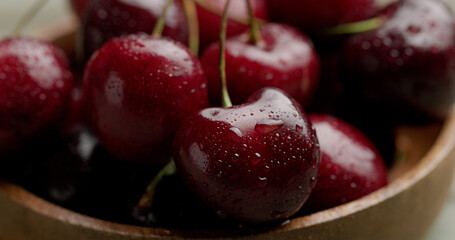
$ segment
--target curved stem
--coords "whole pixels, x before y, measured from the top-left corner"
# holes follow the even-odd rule
[[[261,40],[261,34],[260,36],[259,26],[254,15],[250,0],[246,0],[248,11],[249,18],[250,34],[250,42],[255,45],[256,44]]]
[[[232,103],[228,92],[226,80],[225,53],[225,43],[226,39],[227,23],[228,10],[230,2],[230,0],[227,0],[226,3],[222,17],[221,30],[220,29],[219,42],[219,67],[221,83],[222,99],[222,103],[223,107],[228,107],[232,106]]]
[[[373,30],[378,28],[383,24],[385,20],[385,16],[379,16],[377,17],[357,22],[342,24],[328,29],[323,33],[330,35],[354,34],[361,33]]]
[[[34,4],[26,14],[20,19],[18,23],[15,27],[12,33],[13,36],[17,36],[20,35],[20,34],[26,26],[36,15],[49,0],[39,0],[34,3]]]
[[[171,160],[166,166],[162,168],[152,180],[147,187],[146,191],[141,198],[138,203],[137,206],[138,209],[141,214],[148,212],[151,208],[153,203],[156,190],[157,187],[164,176],[174,175],[176,171],[176,167],[174,162],[172,158]]]
[[[183,0],[183,5],[186,15],[188,23],[189,35],[189,48],[195,56],[198,56],[199,50],[199,25],[197,16],[197,12],[195,2],[195,0]]]
[[[164,28],[165,18],[168,8],[172,5],[173,1],[174,0],[168,0],[159,18],[156,23],[153,31],[151,35],[156,38],[162,37],[161,36]]]

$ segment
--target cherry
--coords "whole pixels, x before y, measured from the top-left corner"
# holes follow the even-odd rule
[[[82,16],[83,13],[85,9],[92,0],[70,0],[71,4],[71,6],[78,15],[78,16]]]
[[[140,1],[104,0],[95,0],[86,10],[83,21],[84,43],[84,48],[85,56],[88,57],[106,41],[114,37],[135,33],[152,33],[154,27],[164,8],[168,0]],[[163,35],[185,44],[188,42],[188,28],[186,18],[180,2],[174,1],[167,11],[164,24]]]
[[[284,25],[271,23],[262,26],[260,30],[261,40],[256,44],[251,44],[248,31],[242,35],[230,38],[226,42],[226,68],[228,89],[233,102],[236,104],[244,102],[250,95],[259,89],[267,86],[280,88],[286,92],[304,106],[308,104],[317,86],[319,71],[319,59],[310,39],[305,36],[292,27]],[[219,69],[216,67],[218,63],[219,44],[217,43],[207,48],[200,59],[209,84],[209,89],[211,100],[214,104],[219,103],[221,92],[219,80]]]
[[[455,19],[448,6],[441,1],[420,0],[416,1],[401,1],[390,6],[382,12],[389,18],[381,27],[373,31],[350,37],[344,47],[342,59],[346,89],[354,98],[354,102],[363,102],[366,108],[362,104],[362,109],[374,109],[376,116],[387,115],[393,115],[395,119],[414,122],[419,119],[426,118],[443,118],[449,110],[455,99],[455,77]]]
[[[80,129],[72,131],[62,138],[56,138],[49,140],[45,143],[41,143],[42,147],[34,145],[32,149],[28,149],[23,153],[24,157],[33,158],[28,165],[20,181],[21,185],[30,191],[45,199],[58,204],[62,206],[74,209],[79,209],[80,202],[86,195],[90,185],[92,184],[90,177],[92,173],[91,162],[90,158],[96,146],[96,139],[85,129]]]
[[[174,144],[175,162],[178,168],[190,189],[208,205],[220,214],[239,221],[257,223],[284,220],[298,211],[307,198],[315,183],[319,160],[319,145],[314,131],[299,104],[288,97],[281,90],[269,88],[259,91],[251,96],[245,104],[227,108],[210,108],[202,110],[186,121],[176,136]]]
[[[18,37],[6,39],[0,42],[0,152],[4,152],[17,149],[34,137],[55,130],[56,126],[64,117],[74,79],[65,56],[63,52],[49,43]]]
[[[170,40],[156,38],[144,35],[131,35],[110,40],[93,56],[86,68],[84,76],[84,94],[86,98],[89,122],[92,129],[103,147],[115,157],[125,161],[144,164],[163,163],[170,154],[173,136],[184,119],[198,110],[208,105],[207,83],[198,59],[185,47],[180,43]]]
[[[373,16],[378,10],[374,0],[345,0],[341,1],[323,0],[308,0],[304,1],[296,0],[267,0],[268,7],[271,19],[275,21],[288,23],[299,27],[303,29],[307,32],[319,32],[324,29],[345,23],[357,22]]]
[[[212,43],[216,42],[219,38],[220,27],[222,19],[221,14],[225,6],[226,0],[196,0],[197,4],[197,10],[200,32],[200,41],[201,49],[203,50]],[[245,1],[233,1],[229,8],[229,18],[227,28],[227,36],[235,36],[242,33],[248,29],[248,10]],[[254,16],[259,19],[266,20],[268,19],[266,0],[250,0]]]
[[[366,136],[351,125],[341,120],[330,115],[320,114],[311,114],[308,117],[316,130],[318,139],[321,147],[321,161],[319,170],[317,183],[303,209],[314,211],[322,210],[332,207],[357,199],[370,193],[386,185],[387,183],[387,174],[384,162],[379,152]]]

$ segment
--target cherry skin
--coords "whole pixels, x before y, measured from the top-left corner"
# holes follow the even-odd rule
[[[320,158],[319,147],[315,132],[299,104],[288,97],[281,90],[272,88],[265,88],[252,95],[245,104],[226,108],[210,108],[202,110],[186,121],[176,136],[174,143],[174,156],[176,165],[190,189],[204,202],[220,215],[239,221],[253,223],[275,222],[286,219],[298,211],[306,200],[314,185]]]
[[[76,12],[79,17],[81,17],[85,9],[92,0],[70,0],[71,4],[71,6],[75,12]]]
[[[137,33],[152,33],[153,29],[163,10],[168,0],[138,1],[108,0],[95,0],[89,6],[84,14],[83,22],[84,44],[84,51],[87,58],[106,41],[114,37]],[[162,35],[170,38],[185,44],[188,42],[188,30],[186,18],[180,2],[174,1],[167,11]]]
[[[202,50],[212,43],[219,41],[219,35],[222,17],[221,16],[225,6],[226,0],[197,0],[197,10],[200,32],[200,44]],[[227,37],[234,36],[242,33],[248,29],[248,9],[245,1],[231,1],[228,12],[229,19],[227,25]],[[266,21],[268,19],[267,6],[265,0],[249,0],[255,17]]]
[[[303,1],[299,0],[267,0],[270,17],[273,21],[284,22],[301,28],[307,32],[316,32],[326,28],[331,27],[345,23],[355,22],[363,20],[373,16],[378,10],[374,0],[341,0],[337,1],[327,0],[307,0]]]
[[[49,43],[23,38],[9,38],[0,42],[0,153],[18,149],[35,136],[46,134],[50,131],[56,130],[56,125],[58,125],[64,116],[69,99],[71,88],[74,83],[74,77],[69,67],[67,58],[62,51]]]
[[[317,87],[319,71],[319,59],[310,39],[305,36],[295,29],[289,26],[269,23],[261,27],[260,31],[262,39],[257,45],[249,43],[249,33],[230,38],[226,42],[226,72],[228,89],[232,100],[235,105],[243,102],[254,92],[264,87],[273,87],[280,88],[304,106],[308,105]],[[219,44],[215,43],[206,49],[201,58],[201,62],[209,84],[209,91],[212,103],[219,103],[221,96],[221,90],[219,80],[218,56],[219,52]]]
[[[321,150],[321,161],[319,170],[317,183],[304,207],[305,210],[316,211],[321,210],[340,205],[347,202],[357,199],[370,193],[386,185],[387,183],[387,174],[384,162],[380,154],[376,148],[364,134],[351,125],[341,120],[330,115],[320,114],[310,114],[308,117],[316,130]]]
[[[354,96],[359,97],[357,101],[364,102],[381,114],[394,115],[396,119],[411,121],[421,118],[443,118],[449,110],[455,99],[455,18],[448,6],[441,1],[419,0],[417,1],[401,1],[384,10],[384,15],[389,16],[388,20],[379,28],[373,31],[350,37],[344,48],[342,59],[346,89]]]
[[[89,124],[103,147],[112,155],[118,159],[133,163],[152,164],[164,163],[171,154],[171,143],[175,133],[186,117],[208,105],[207,83],[198,59],[184,45],[171,40],[154,38],[146,35],[131,35],[125,37],[115,38],[109,41],[98,51],[94,55],[87,65],[84,75],[84,96],[88,113]]]

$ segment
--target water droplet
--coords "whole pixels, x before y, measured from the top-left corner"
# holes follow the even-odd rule
[[[256,131],[263,134],[267,134],[277,130],[283,127],[284,123],[282,120],[278,119],[264,119],[256,124],[255,127],[255,131]]]
[[[397,58],[399,55],[399,51],[395,49],[394,49],[390,51],[390,56],[394,58]]]
[[[272,80],[274,77],[275,76],[271,73],[269,73],[265,75],[265,80]]]
[[[333,175],[333,174],[329,176],[329,179],[334,181],[335,180],[337,179],[336,175]]]
[[[421,30],[422,29],[418,26],[412,25],[410,25],[407,29],[408,32],[414,34],[416,34],[420,32]]]
[[[265,177],[258,177],[258,186],[261,187],[265,187],[267,184],[267,178]]]
[[[239,131],[241,130],[235,127],[231,127],[229,130],[235,133],[238,137],[242,137],[243,135],[241,131]]]
[[[354,189],[357,188],[357,184],[353,182],[350,184],[350,187]]]
[[[257,157],[261,157],[261,155],[260,154],[256,152],[255,154]]]

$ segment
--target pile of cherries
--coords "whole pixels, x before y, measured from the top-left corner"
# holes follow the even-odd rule
[[[402,0],[380,8],[374,0],[348,0],[338,1],[312,0],[233,0],[229,6],[226,0],[159,0],[137,1],[115,0],[73,0],[72,4],[81,19],[80,58],[68,60],[63,51],[48,43],[22,37],[11,37],[0,42],[0,176],[16,182],[49,201],[88,215],[125,223],[193,230],[247,225],[279,224],[292,217],[327,209],[360,198],[388,184],[386,164],[391,164],[394,155],[393,130],[397,124],[417,124],[444,120],[455,99],[455,18],[448,6],[441,0]],[[84,65],[83,74],[70,66]],[[201,48],[194,47],[194,38]],[[80,81],[73,76],[84,75]],[[229,20],[223,20],[223,11]]]

